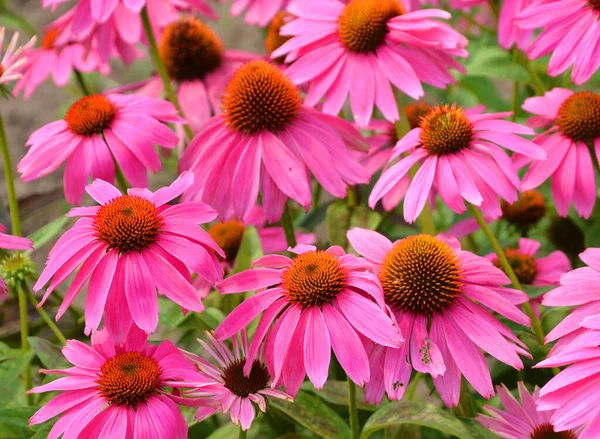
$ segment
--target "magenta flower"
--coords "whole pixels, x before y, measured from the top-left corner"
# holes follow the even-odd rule
[[[378,403],[386,392],[390,399],[401,399],[408,384],[413,369],[430,374],[442,400],[449,406],[457,406],[460,394],[461,374],[467,379],[478,393],[487,399],[494,394],[490,372],[481,350],[485,351],[500,361],[520,370],[524,367],[519,355],[530,357],[524,344],[504,325],[484,307],[496,312],[510,320],[523,325],[529,325],[529,318],[515,306],[527,301],[527,295],[521,291],[502,287],[510,281],[507,276],[489,261],[461,249],[457,239],[442,239],[427,235],[416,235],[393,243],[377,232],[356,228],[348,231],[348,239],[355,250],[371,263],[383,289],[383,298],[392,311],[406,342],[401,349],[383,346],[372,346],[370,356],[373,376],[366,389],[366,400]]]
[[[561,216],[567,216],[570,204],[573,203],[578,213],[586,219],[590,216],[596,200],[596,182],[593,162],[587,144],[593,143],[596,157],[600,157],[600,95],[592,92],[576,92],[560,88],[554,88],[542,97],[534,97],[526,99],[522,108],[538,116],[529,119],[528,124],[535,128],[549,128],[533,140],[547,152],[547,160],[534,159],[521,185],[523,190],[535,188],[552,176],[552,191],[557,211]],[[533,160],[520,156],[514,158],[516,166],[522,166]]]
[[[520,182],[517,173],[503,147],[533,158],[546,159],[545,150],[516,134],[535,134],[532,129],[513,122],[498,120],[511,114],[509,113],[470,114],[454,104],[436,106],[421,119],[419,127],[412,130],[397,143],[390,158],[390,167],[385,170],[375,185],[369,198],[369,205],[373,208],[379,200],[395,188],[405,177],[413,166],[420,162],[421,166],[410,183],[404,202],[404,219],[411,223],[419,216],[432,191],[437,192],[448,207],[458,213],[464,213],[466,209],[463,199],[480,208],[487,214],[498,216],[501,212],[498,196],[509,202],[517,201]]]
[[[572,431],[555,432],[550,420],[554,411],[544,412],[537,411],[536,406],[539,400],[540,389],[536,387],[533,394],[529,393],[523,382],[518,382],[519,402],[504,385],[496,387],[501,401],[505,410],[484,404],[484,409],[492,416],[480,415],[475,419],[485,427],[503,439],[575,439],[579,437]]]
[[[245,64],[234,74],[225,91],[223,101],[223,113],[210,119],[186,149],[180,161],[180,168],[193,171],[196,176],[194,186],[186,192],[185,199],[199,199],[213,206],[224,220],[235,217],[244,222],[256,204],[260,187],[263,194],[262,202],[269,222],[275,222],[280,218],[288,196],[309,210],[311,202],[311,172],[327,191],[337,198],[345,197],[347,186],[370,181],[368,174],[349,151],[348,146],[359,150],[365,147],[362,136],[351,124],[339,118],[323,114],[302,104],[300,93],[279,68],[266,62],[257,60]]]
[[[153,193],[146,189],[129,189],[127,196],[105,181],[97,180],[85,189],[101,206],[73,208],[67,216],[80,217],[72,228],[60,238],[50,253],[44,270],[34,288],[37,293],[50,279],[50,284],[43,297],[42,305],[56,287],[63,282],[81,265],[57,314],[57,320],[63,315],[89,278],[86,303],[86,334],[98,327],[105,307],[117,307],[122,320],[130,313],[135,324],[148,333],[155,331],[158,321],[158,307],[157,290],[186,310],[202,312],[204,308],[199,295],[192,285],[190,270],[213,283],[221,279],[223,272],[216,255],[223,257],[223,252],[209,235],[198,225],[214,220],[217,213],[203,203],[193,202],[170,205],[165,204],[181,195],[193,182],[192,173],[183,173],[171,186],[162,188]]]
[[[600,6],[596,1],[580,0],[535,0],[515,17],[515,24],[525,30],[542,29],[527,50],[528,59],[536,59],[551,54],[548,70],[549,76],[557,76],[565,72],[572,66],[571,79],[578,85],[585,83],[591,78],[600,65],[600,28],[596,25],[600,15]]]
[[[173,149],[178,144],[178,138],[164,122],[182,122],[173,104],[162,100],[135,95],[120,95],[112,94],[87,96],[74,103],[67,112],[63,120],[53,122],[35,131],[27,141],[28,151],[17,167],[22,179],[27,182],[46,176],[60,167],[63,162],[67,162],[64,174],[65,195],[69,204],[80,204],[84,194],[85,187],[90,177],[113,182],[115,177],[115,161],[121,168],[128,181],[136,187],[146,187],[148,183],[146,169],[157,173],[163,166],[154,144]]]
[[[278,12],[285,8],[290,0],[233,0],[230,12],[232,16],[240,16],[245,9],[245,22],[249,24],[257,25],[264,27],[270,23]]]
[[[27,61],[25,54],[26,51],[35,44],[36,38],[34,37],[27,43],[23,46],[17,47],[19,36],[18,32],[13,33],[11,40],[6,50],[4,49],[5,29],[4,27],[0,27],[0,87],[18,80],[22,75],[22,71]]]
[[[367,339],[384,346],[401,347],[402,338],[397,328],[382,307],[382,294],[374,276],[364,271],[364,263],[353,255],[347,254],[339,247],[331,247],[325,251],[318,250],[313,246],[298,246],[291,250],[298,255],[293,259],[278,255],[265,256],[254,262],[254,266],[266,268],[255,268],[233,275],[217,285],[218,290],[223,294],[260,290],[257,294],[247,299],[225,318],[215,332],[215,337],[220,340],[227,339],[243,329],[264,310],[249,350],[244,370],[247,376],[255,360],[267,332],[266,355],[273,378],[272,387],[283,384],[290,395],[296,395],[306,374],[317,389],[321,389],[327,380],[332,348],[341,365],[351,379],[360,386],[370,380],[369,361],[361,339]],[[277,321],[269,333],[273,321],[279,316]]]
[[[245,369],[248,355],[248,339],[247,334],[243,329],[239,338],[235,335],[232,339],[233,345],[233,352],[226,343],[216,340],[211,333],[205,332],[210,344],[198,339],[199,342],[215,362],[210,362],[203,358],[192,354],[188,354],[195,363],[200,373],[207,382],[214,381],[215,385],[204,386],[194,390],[186,390],[185,395],[196,399],[197,403],[200,407],[196,415],[197,420],[202,421],[220,410],[224,415],[229,411],[232,422],[236,425],[240,424],[243,430],[249,429],[255,417],[255,403],[262,412],[266,412],[266,396],[284,400],[293,401],[292,397],[283,391],[271,388],[271,377],[264,358],[263,349],[259,352],[252,362],[250,369]]]
[[[204,377],[197,372],[193,364],[168,340],[157,346],[148,343],[145,335],[133,325],[123,337],[115,336],[105,328],[92,334],[92,347],[76,340],[69,340],[62,350],[64,356],[74,367],[62,370],[41,370],[47,374],[66,375],[50,383],[33,388],[29,393],[62,392],[47,403],[31,417],[30,424],[40,424],[62,413],[50,432],[47,438],[95,438],[106,437],[128,439],[142,439],[163,438],[184,439],[188,437],[187,424],[172,396],[167,392],[166,388],[198,387],[203,384]]]
[[[524,51],[529,47],[533,34],[533,29],[521,29],[515,22],[515,18],[526,8],[533,4],[535,0],[505,0],[502,4],[500,11],[498,25],[498,41],[500,46],[506,49],[510,49],[514,44],[519,49]]]
[[[6,229],[5,225],[0,224],[0,249],[5,250],[33,250],[33,244],[29,239],[21,237],[9,235],[4,233]],[[6,299],[6,295],[8,290],[8,287],[4,279],[0,278],[0,303]]]
[[[448,19],[452,16],[446,11],[431,9],[407,12],[400,0],[352,0],[347,3],[335,0],[292,1],[287,11],[299,18],[282,27],[282,34],[294,37],[270,55],[274,59],[288,54],[288,62],[299,50],[299,57],[286,72],[296,84],[311,83],[306,98],[307,105],[314,106],[324,97],[323,112],[337,116],[349,94],[352,112],[355,120],[360,126],[367,126],[371,118],[373,107],[377,106],[387,120],[396,121],[399,117],[392,85],[416,100],[424,95],[422,82],[441,88],[456,81],[450,72],[451,68],[464,72],[464,68],[452,56],[466,57],[468,40],[446,24],[435,19]]]

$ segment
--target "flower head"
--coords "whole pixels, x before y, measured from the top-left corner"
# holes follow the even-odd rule
[[[379,200],[395,188],[415,164],[420,163],[421,167],[412,180],[406,194],[404,205],[404,217],[409,222],[414,222],[419,215],[433,190],[437,192],[449,208],[458,213],[463,213],[467,210],[463,199],[481,208],[486,214],[498,216],[501,212],[498,196],[509,202],[515,202],[520,184],[518,175],[503,147],[533,158],[546,159],[546,153],[538,146],[516,134],[534,134],[533,130],[518,124],[500,119],[511,113],[476,114],[454,104],[436,106],[421,118],[419,127],[412,130],[397,143],[390,158],[390,164],[374,187],[369,199],[369,206],[374,207]]]
[[[593,144],[596,152],[600,147],[600,95],[592,92],[576,92],[560,88],[554,88],[543,96],[526,99],[522,108],[536,115],[528,121],[529,125],[535,128],[547,128],[547,130],[533,140],[547,152],[548,160],[534,159],[522,182],[523,190],[535,188],[552,176],[552,191],[557,211],[562,216],[566,216],[572,202],[579,214],[586,218],[590,216],[596,200],[596,188],[594,167],[588,144]],[[518,155],[514,160],[519,167],[533,160]]]
[[[238,16],[245,10],[245,22],[249,24],[255,24],[264,27],[271,22],[279,11],[284,10],[290,0],[233,0],[233,1],[230,11],[231,15]]]
[[[310,171],[328,192],[337,197],[345,197],[347,184],[367,183],[368,179],[366,172],[348,151],[348,146],[359,150],[365,146],[359,132],[348,123],[336,117],[325,115],[305,106],[296,87],[277,66],[259,60],[246,63],[238,69],[226,88],[222,102],[223,113],[210,119],[189,145],[182,157],[179,167],[196,173],[195,185],[185,193],[186,199],[200,199],[215,207],[225,220],[233,217],[245,221],[256,203],[258,192],[262,188],[265,212],[270,222],[280,219],[287,196],[308,209],[311,202]]]
[[[181,439],[187,438],[188,427],[175,401],[181,400],[169,394],[166,388],[196,387],[210,382],[197,372],[191,362],[168,340],[157,346],[147,343],[146,335],[133,325],[123,336],[115,334],[105,328],[92,334],[92,347],[76,340],[69,340],[62,350],[66,360],[74,366],[64,370],[41,370],[47,374],[66,375],[50,383],[33,388],[29,393],[61,392],[34,414],[30,420],[30,424],[40,424],[62,413],[50,432],[48,437],[57,438],[62,434],[66,437],[102,437],[106,435],[117,438],[130,439],[145,437],[165,437]]]
[[[115,178],[115,161],[121,168],[128,181],[136,187],[147,187],[147,170],[156,172],[163,168],[154,144],[173,149],[178,144],[178,138],[164,122],[181,122],[174,105],[162,100],[135,95],[123,95],[111,94],[87,96],[76,101],[67,111],[63,120],[53,122],[35,131],[27,141],[28,151],[17,167],[23,181],[30,181],[46,176],[60,167],[63,162],[67,162],[64,175],[65,196],[70,204],[79,204],[84,196],[84,190],[89,178],[99,178],[112,183]]]
[[[267,362],[273,377],[272,387],[283,384],[290,395],[296,395],[306,374],[317,389],[322,388],[327,379],[332,348],[341,365],[352,380],[360,386],[369,381],[370,375],[368,359],[362,340],[367,339],[386,346],[401,347],[402,339],[397,328],[381,306],[383,301],[380,288],[372,275],[364,271],[364,264],[353,255],[347,254],[339,247],[332,247],[325,251],[319,250],[312,246],[299,246],[291,250],[298,255],[291,259],[284,256],[270,255],[255,261],[254,266],[266,268],[255,268],[233,275],[216,286],[224,294],[254,290],[263,290],[242,303],[220,324],[215,333],[217,339],[224,340],[243,329],[259,314],[264,311],[250,347],[245,366],[246,376],[252,366],[264,338],[269,333],[266,343]],[[277,318],[276,323],[270,331],[271,324]]]
[[[72,228],[61,237],[50,253],[44,270],[34,288],[37,292],[51,279],[42,302],[83,262],[57,314],[57,320],[64,313],[89,279],[86,303],[86,334],[98,327],[104,310],[118,313],[123,320],[130,314],[135,324],[148,333],[154,331],[158,322],[158,308],[157,289],[184,309],[200,312],[204,309],[199,294],[192,286],[190,270],[213,284],[222,278],[222,268],[216,257],[225,255],[214,241],[199,225],[213,220],[217,215],[209,206],[198,202],[167,205],[193,183],[193,175],[185,172],[171,186],[162,188],[153,193],[146,189],[129,189],[126,195],[101,179],[86,187],[87,193],[98,202],[100,206],[71,209],[69,216],[80,217]]]
[[[204,376],[206,381],[214,381],[216,385],[202,387],[198,389],[185,392],[186,396],[196,398],[200,401],[198,405],[205,404],[197,413],[196,418],[201,421],[219,410],[225,415],[229,411],[232,422],[236,425],[241,424],[242,430],[249,430],[255,416],[254,404],[263,412],[267,412],[266,397],[272,397],[292,401],[292,397],[283,391],[271,388],[272,379],[264,357],[264,350],[261,349],[249,368],[245,368],[248,356],[248,338],[245,330],[238,336],[232,337],[233,351],[225,342],[216,340],[211,333],[206,333],[209,343],[198,340],[214,361],[212,362],[198,356],[189,355],[194,360],[199,371]]]
[[[33,250],[33,244],[29,239],[16,236],[9,235],[4,233],[6,229],[4,225],[0,224],[0,262],[6,256],[1,254],[1,250]],[[0,276],[0,295],[3,299],[6,295],[8,288],[6,281],[5,276]]]
[[[6,29],[0,26],[0,88],[2,88],[21,78],[24,67],[27,61],[25,54],[29,48],[30,48],[35,44],[36,38],[34,37],[27,43],[25,45],[17,47],[19,36],[18,32],[14,33],[8,47],[4,48],[4,42]]]
[[[534,0],[508,0],[503,2],[500,11],[498,25],[498,41],[500,46],[506,49],[511,49],[514,44],[517,48],[524,51],[529,47],[533,34],[533,29],[529,28],[524,29],[518,26],[515,22],[515,18],[525,9],[534,3]]]
[[[443,87],[455,81],[449,69],[464,70],[453,57],[466,57],[468,40],[438,18],[449,19],[450,13],[435,9],[407,12],[401,0],[351,0],[345,3],[335,0],[292,1],[287,11],[297,17],[282,28],[282,34],[293,37],[270,55],[274,59],[286,55],[288,61],[296,60],[286,73],[297,84],[310,83],[306,101],[308,105],[315,105],[324,98],[323,111],[328,114],[338,114],[349,95],[355,121],[363,127],[368,125],[375,105],[379,108],[387,120],[394,121],[399,118],[392,85],[416,100],[424,95],[422,82],[438,87]]]
[[[494,394],[490,372],[481,351],[485,351],[499,360],[519,370],[524,367],[519,355],[528,356],[525,345],[491,314],[484,306],[519,324],[528,325],[530,320],[515,306],[528,300],[523,292],[502,287],[510,280],[488,260],[461,249],[458,242],[428,235],[415,235],[393,243],[379,233],[363,229],[352,229],[348,233],[349,242],[371,265],[382,287],[386,305],[390,308],[406,341],[403,348],[372,346],[370,357],[373,370],[380,371],[367,387],[366,396],[369,401],[379,402],[386,391],[389,399],[400,399],[403,395],[413,369],[430,374],[441,397],[447,406],[457,406],[460,393],[461,374],[465,376],[478,393],[487,398]]]
[[[265,47],[266,51],[269,56],[292,37],[281,35],[281,28],[294,17],[285,11],[281,11],[275,15],[275,16],[267,28],[267,35],[265,41]],[[282,63],[284,62],[284,57],[281,57],[274,61]]]
[[[482,425],[504,439],[576,439],[580,437],[573,431],[556,432],[550,422],[554,410],[541,412],[536,409],[536,404],[538,403],[540,390],[536,387],[533,394],[529,393],[523,382],[518,382],[519,402],[504,385],[497,387],[499,397],[504,406],[504,410],[485,404],[484,409],[492,416],[480,415],[476,418]]]

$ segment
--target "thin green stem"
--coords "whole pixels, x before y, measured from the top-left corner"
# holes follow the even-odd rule
[[[498,6],[494,0],[488,0],[488,5],[489,5],[496,20],[497,21],[499,17],[499,10]]]
[[[18,200],[16,194],[14,183],[13,169],[4,124],[1,114],[0,115],[0,146],[4,168],[5,179],[9,204],[12,228],[13,235],[20,236],[21,234],[21,226],[19,216]]]
[[[183,112],[177,98],[172,86],[167,72],[165,66],[159,53],[157,44],[148,15],[147,9],[145,6],[142,10],[141,15],[145,32],[150,48],[150,54],[157,69],[162,81],[169,100],[177,109],[181,116],[184,117]],[[183,127],[189,140],[193,139],[193,134],[189,125],[183,125]]]
[[[421,372],[417,372],[412,380],[409,385],[406,392],[406,397],[407,401],[412,401],[414,398],[417,386],[423,375]]]
[[[352,439],[358,439],[360,434],[360,428],[359,424],[356,397],[356,385],[349,377],[347,378],[348,388],[349,416],[350,420],[351,435]]]
[[[286,240],[289,247],[295,247],[297,244],[293,223],[288,203],[287,201],[284,206],[284,210],[281,218],[281,222],[284,229]]]
[[[64,345],[66,344],[66,338],[64,335],[52,319],[46,312],[42,307],[38,308],[39,303],[33,294],[27,286],[23,285],[22,287],[26,294],[28,298],[30,303],[35,307],[37,311],[40,316],[52,331],[61,344]]]
[[[115,165],[116,173],[115,173],[117,185],[118,185],[122,193],[125,194],[127,193],[127,189],[130,187],[128,182],[121,169],[117,162]]]
[[[240,439],[246,439],[247,435],[247,431],[243,430],[243,429],[240,425],[239,438]]]
[[[532,80],[533,86],[535,90],[538,95],[544,95],[546,89],[544,84],[541,80],[538,74],[526,54],[519,50],[515,48],[514,51],[515,51],[517,60],[522,64],[529,74]]]
[[[312,199],[311,208],[312,210],[316,210],[319,206],[322,192],[322,186],[317,182],[315,182],[315,184],[312,195]]]
[[[75,77],[78,84],[84,96],[89,96],[93,93],[91,93],[89,88],[86,83],[82,74],[79,70],[75,69],[74,68]]]
[[[513,91],[512,114],[511,119],[514,123],[515,122],[517,118],[517,113],[519,109],[519,81],[515,80],[513,83]]]
[[[23,287],[21,285],[17,290],[19,305],[20,327],[22,352],[25,354],[31,349],[28,342],[29,329],[28,324],[28,314],[26,293]],[[24,378],[26,391],[30,390],[33,386],[31,369],[31,365],[28,363],[24,370]],[[27,394],[27,405],[33,405],[33,395]]]
[[[355,188],[351,186],[347,186],[347,204],[352,208],[358,206],[358,199]]]

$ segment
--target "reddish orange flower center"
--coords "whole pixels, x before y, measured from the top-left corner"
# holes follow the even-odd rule
[[[347,273],[335,255],[325,251],[316,250],[301,254],[294,258],[291,266],[285,270],[282,276],[282,286],[287,296],[291,302],[300,304],[304,307],[319,306],[332,302],[339,293],[344,289]]]
[[[44,36],[41,43],[41,47],[47,50],[49,50],[53,48],[54,47],[54,43],[58,35],[58,29],[54,28],[47,31]]]
[[[245,229],[245,225],[236,220],[229,220],[231,221],[217,223],[212,226],[208,231],[210,235],[224,252],[226,256],[227,261],[232,262],[235,260],[241,244]]]
[[[206,75],[214,71],[222,65],[224,53],[223,45],[219,37],[205,24],[196,18],[190,17],[173,22],[166,27],[160,43],[159,52],[169,76],[179,82],[189,80],[204,79]]]
[[[557,124],[564,135],[576,141],[589,141],[594,139],[600,137],[600,95],[592,92],[579,92],[572,95],[564,101],[559,109]]]
[[[228,125],[235,130],[249,134],[254,134],[266,130],[276,132],[291,124],[295,119],[301,107],[301,97],[293,83],[275,66],[263,61],[251,61],[239,68],[227,86],[223,98],[223,107]]]
[[[245,376],[243,370],[246,360],[244,357],[230,362],[223,371],[221,376],[224,382],[225,387],[237,396],[245,398],[252,394],[258,393],[259,391],[267,388],[271,379],[266,365],[255,359],[249,377]]]
[[[570,431],[555,432],[552,425],[548,423],[539,426],[534,429],[530,436],[531,439],[576,439],[577,435],[573,432],[569,430]]]
[[[140,252],[156,242],[162,226],[161,218],[154,204],[144,198],[133,195],[125,195],[116,198],[100,208],[95,218],[95,227],[99,238],[108,244],[110,248],[115,248],[121,253],[136,251]]]
[[[111,404],[124,405],[136,408],[138,404],[146,401],[151,396],[157,393],[161,386],[160,371],[158,363],[153,359],[145,356],[138,352],[127,352],[108,359],[101,368],[101,372],[97,381],[100,387],[101,393],[108,399]]]
[[[390,306],[406,311],[427,315],[441,312],[449,307],[460,292],[461,284],[461,268],[458,256],[448,244],[433,236],[421,234],[406,238],[396,243],[392,249],[386,256],[381,266],[378,274],[383,288],[386,301]]]
[[[420,125],[422,130],[420,135],[423,146],[431,155],[442,155],[455,153],[463,149],[468,147],[473,135],[473,126],[463,111],[462,107],[453,104],[451,105],[440,105],[436,106],[427,114],[421,118]]]
[[[411,104],[407,105],[404,109],[407,118],[411,129],[419,127],[420,123],[424,116],[426,116],[432,108],[429,104],[422,102]]]
[[[280,11],[274,18],[268,28],[265,43],[265,47],[268,55],[269,55],[280,47],[292,37],[286,36],[282,36],[280,33],[281,27],[286,24],[286,19],[292,15],[284,11]],[[277,60],[279,62],[283,62],[283,57]]]
[[[91,95],[83,98],[75,102],[67,111],[64,119],[72,132],[84,136],[92,136],[98,134],[102,134],[104,130],[109,128],[117,112],[116,106],[104,95]]]
[[[521,253],[518,249],[510,248],[506,248],[505,253],[506,257],[510,265],[521,284],[529,285],[532,284],[537,274],[537,266],[535,257]],[[502,269],[500,262],[497,258],[493,263],[498,268]]]
[[[588,5],[597,12],[600,13],[600,0],[588,0]]]
[[[401,3],[397,0],[350,0],[341,13],[338,20],[338,31],[340,38],[343,43],[350,51],[360,53],[367,53],[375,51],[383,42],[388,31],[387,25],[389,20],[405,13],[405,9]]]
[[[543,196],[539,191],[533,190],[529,190],[520,194],[519,198],[515,203],[511,204],[503,200],[501,202],[502,215],[504,219],[513,224],[522,227],[527,227],[535,224],[541,220],[545,215],[546,211],[546,207]]]
[[[0,66],[0,76],[1,78],[4,73],[4,71],[5,71],[3,66],[2,65],[1,63]]]

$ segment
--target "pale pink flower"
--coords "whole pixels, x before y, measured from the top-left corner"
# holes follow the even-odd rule
[[[6,49],[4,47],[4,42],[6,29],[4,27],[0,27],[0,88],[21,78],[23,70],[27,61],[25,54],[25,52],[35,44],[36,37],[33,37],[29,42],[22,46],[17,47],[19,36],[18,32],[13,33],[13,35]]]
[[[593,145],[596,157],[600,157],[600,95],[592,92],[576,92],[561,88],[554,88],[543,96],[526,99],[522,108],[536,116],[528,120],[529,126],[548,129],[533,140],[547,152],[547,160],[532,159],[519,155],[513,158],[518,168],[532,161],[532,163],[522,182],[522,189],[527,190],[537,187],[552,176],[552,191],[556,209],[560,216],[567,216],[570,204],[573,203],[577,212],[586,219],[590,216],[596,201],[596,180],[593,162],[588,145]]]
[[[21,237],[9,235],[4,233],[6,229],[5,225],[0,224],[0,249],[5,250],[33,250],[33,243],[29,239]],[[4,279],[0,278],[0,303],[4,301],[7,297],[8,287]]]
[[[390,167],[385,170],[374,187],[369,198],[369,205],[373,208],[379,200],[395,188],[406,176],[411,168],[419,162],[420,168],[411,181],[404,202],[404,219],[409,222],[414,222],[423,209],[432,191],[437,192],[448,207],[455,212],[463,213],[467,210],[463,199],[480,208],[488,215],[501,215],[499,196],[509,202],[517,201],[520,182],[516,170],[507,154],[501,147],[535,158],[546,159],[545,150],[516,134],[533,135],[533,130],[517,123],[501,120],[511,113],[474,114],[454,105],[436,105],[421,121],[419,127],[412,130],[397,143],[390,158]]]
[[[387,120],[396,121],[399,117],[392,85],[416,100],[424,95],[422,82],[441,88],[456,81],[450,72],[451,68],[464,72],[464,68],[453,57],[466,57],[468,40],[438,18],[448,19],[452,16],[446,11],[431,9],[407,12],[399,0],[352,0],[346,4],[337,0],[303,0],[291,2],[287,10],[297,18],[282,27],[281,34],[293,37],[270,55],[274,59],[288,54],[287,61],[295,59],[298,50],[298,57],[286,72],[296,84],[311,83],[306,98],[307,105],[314,106],[324,98],[322,110],[328,114],[337,115],[350,95],[351,109],[358,126],[368,126],[375,105]]]
[[[504,410],[484,404],[485,411],[491,415],[489,416],[479,414],[476,419],[485,427],[503,439],[574,439],[578,437],[573,431],[555,432],[550,420],[554,410],[543,412],[537,411],[536,406],[539,400],[540,389],[536,387],[533,394],[529,393],[523,382],[518,382],[518,390],[520,402],[515,398],[504,384],[496,387],[500,400],[504,406]]]
[[[245,10],[245,22],[249,24],[257,25],[264,27],[270,23],[278,12],[285,9],[290,0],[233,0],[230,12],[232,16],[240,16]]]
[[[499,17],[498,26],[498,41],[500,46],[506,49],[510,49],[514,44],[519,49],[523,51],[528,48],[533,36],[533,29],[521,29],[515,22],[515,18],[526,8],[533,4],[535,0],[505,0],[502,4]]]
[[[489,369],[481,350],[519,371],[524,367],[519,355],[530,357],[525,346],[511,331],[486,309],[487,308],[518,324],[529,325],[529,318],[515,306],[527,301],[527,295],[521,291],[503,287],[510,282],[508,277],[488,260],[461,249],[458,240],[422,235],[412,236],[393,243],[377,232],[356,228],[348,231],[348,238],[353,248],[369,262],[383,289],[383,298],[393,314],[406,341],[402,348],[372,345],[370,351],[372,378],[366,389],[367,401],[378,403],[386,392],[390,399],[398,400],[402,397],[409,382],[413,368],[419,372],[430,374],[441,398],[447,406],[457,406],[459,400],[462,374],[478,393],[487,398],[495,394]]]
[[[248,373],[268,332],[265,349],[274,387],[282,384],[290,395],[296,395],[306,374],[317,389],[321,389],[327,380],[332,349],[349,378],[361,387],[370,380],[369,360],[361,339],[370,340],[381,345],[400,348],[403,341],[398,329],[382,307],[383,295],[375,277],[365,271],[365,263],[352,254],[346,254],[341,247],[331,247],[325,251],[318,250],[313,246],[300,245],[290,250],[298,255],[292,259],[279,255],[267,255],[254,262],[255,268],[233,275],[217,285],[219,292],[226,294],[257,290],[261,291],[246,300],[227,316],[215,331],[216,339],[223,340],[242,330],[264,311],[249,349],[244,371]],[[277,317],[275,325],[269,330]]]
[[[86,96],[75,102],[66,113],[64,119],[50,123],[34,132],[27,141],[28,151],[17,167],[22,179],[27,182],[43,177],[55,171],[66,161],[64,176],[64,187],[67,203],[80,205],[89,177],[97,178],[110,182],[115,180],[115,162],[119,165],[128,181],[135,187],[146,187],[148,183],[147,171],[158,172],[163,166],[154,145],[173,149],[178,143],[178,137],[165,123],[176,123],[182,121],[173,105],[163,100],[136,95],[124,95],[111,94]]]
[[[40,370],[48,374],[65,376],[32,389],[29,393],[62,392],[46,403],[30,418],[30,424],[41,424],[56,416],[61,415],[50,431],[48,438],[96,438],[145,439],[163,438],[184,439],[188,438],[188,426],[177,404],[182,400],[169,394],[167,388],[179,390],[184,387],[197,387],[203,384],[204,377],[197,372],[193,364],[169,340],[154,346],[147,342],[147,336],[133,325],[123,336],[114,335],[105,328],[99,332],[94,331],[91,339],[92,347],[77,340],[68,340],[62,352],[66,360],[74,366],[63,370]]]
[[[213,283],[222,279],[223,272],[216,255],[223,257],[223,252],[209,235],[198,225],[214,220],[217,213],[203,203],[193,202],[171,205],[165,204],[181,195],[193,182],[192,173],[183,173],[170,187],[164,187],[153,193],[147,189],[129,189],[125,196],[117,188],[100,179],[85,188],[88,193],[100,206],[73,208],[67,216],[80,217],[72,228],[59,239],[50,253],[45,268],[34,287],[36,292],[51,280],[42,300],[42,305],[50,294],[73,273],[78,271],[57,313],[57,320],[61,317],[89,279],[85,309],[87,334],[98,326],[105,308],[116,307],[121,319],[131,318],[140,328],[149,333],[155,331],[158,321],[158,303],[157,290],[186,310],[202,312],[204,308],[199,295],[192,285],[190,270]]]
[[[225,91],[223,101],[223,113],[211,118],[188,146],[180,161],[180,168],[193,171],[196,175],[195,184],[185,193],[185,198],[202,200],[218,210],[222,219],[226,220],[232,217],[245,221],[256,204],[260,187],[263,194],[262,204],[270,223],[280,219],[287,197],[291,198],[308,210],[311,204],[311,172],[329,193],[338,198],[346,197],[347,185],[369,182],[369,176],[347,148],[361,149],[366,146],[358,130],[342,119],[324,114],[304,105],[297,89],[279,68],[264,61],[256,60],[245,64],[234,74]]]
[[[598,23],[600,16],[600,5],[596,1],[580,0],[535,0],[515,17],[514,23],[522,29],[530,30],[543,29],[536,37],[527,50],[528,59],[536,59],[551,54],[548,70],[549,76],[557,76],[565,72],[572,66],[571,77],[574,83],[580,85],[588,81],[600,66],[600,27]]]
[[[284,400],[293,401],[292,397],[283,391],[271,388],[272,379],[265,360],[263,349],[257,354],[246,374],[245,367],[249,353],[247,332],[243,330],[239,336],[232,337],[233,351],[225,342],[216,340],[211,333],[206,332],[209,343],[197,339],[214,361],[209,361],[199,356],[188,353],[188,357],[195,362],[200,374],[204,376],[206,381],[214,381],[216,385],[204,386],[198,389],[184,391],[185,396],[196,399],[199,407],[196,417],[200,422],[219,411],[225,414],[229,411],[231,420],[236,425],[240,425],[243,430],[249,430],[255,417],[255,403],[262,412],[267,411],[266,396]]]

